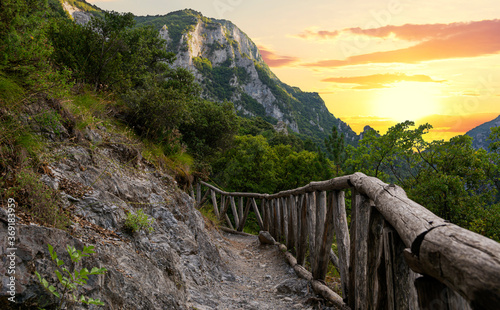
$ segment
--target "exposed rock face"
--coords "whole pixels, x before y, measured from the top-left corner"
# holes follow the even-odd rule
[[[24,309],[40,302],[46,307],[53,299],[43,290],[33,272],[38,271],[44,278],[55,280],[54,264],[50,259],[47,244],[53,245],[60,258],[69,263],[65,247],[70,244],[81,250],[84,245],[95,245],[97,253],[82,261],[84,267],[103,266],[109,271],[104,275],[90,276],[88,284],[84,288],[84,295],[104,301],[107,309],[187,309],[191,306],[200,307],[199,303],[192,300],[192,296],[206,296],[211,283],[218,283],[232,277],[221,263],[219,252],[211,240],[212,235],[208,234],[201,214],[193,208],[194,203],[191,197],[177,189],[176,183],[170,176],[155,169],[138,156],[138,152],[104,130],[87,130],[88,136],[101,139],[109,142],[96,143],[96,148],[89,148],[78,145],[63,146],[52,151],[62,158],[49,166],[50,173],[44,175],[42,180],[50,186],[61,189],[67,205],[78,217],[68,232],[56,229],[18,223],[17,227],[16,276],[16,299]],[[127,212],[135,213],[140,206],[150,218],[155,218],[153,233],[139,232],[131,235],[124,231],[123,225]],[[6,300],[9,296],[6,282],[0,288],[0,309],[18,308]],[[7,248],[5,242],[0,242],[0,249],[2,282],[8,279],[5,261]],[[7,217],[5,209],[0,208],[0,236],[7,237]]]
[[[496,127],[500,126],[500,116],[493,120],[480,125],[472,129],[465,134],[473,138],[472,144],[475,149],[479,149],[481,148],[487,150],[491,141],[488,140],[492,127]]]
[[[206,18],[199,13],[191,10],[186,10],[171,13],[163,17],[167,23],[172,18],[183,18],[191,25],[175,36],[172,32],[180,30],[165,26],[160,31],[160,35],[168,41],[167,49],[177,54],[175,66],[184,67],[193,73],[204,89],[204,96],[210,99],[218,101],[228,100],[233,102],[241,115],[271,117],[286,124],[292,131],[316,138],[322,139],[330,133],[332,126],[336,126],[345,135],[347,143],[355,143],[358,139],[357,135],[347,124],[336,118],[329,112],[320,96],[316,93],[306,93],[295,87],[291,87],[281,82],[272,72],[263,59],[258,48],[247,35],[229,21]],[[226,70],[224,75],[227,81],[218,81],[219,89],[214,91],[213,80],[222,76],[210,73],[196,65],[196,59],[202,59],[210,64],[213,73],[216,68],[221,69],[234,69],[233,72]],[[220,87],[225,88],[226,92],[221,94]],[[180,37],[179,42],[175,42],[174,37]],[[227,79],[227,73],[232,75]]]
[[[83,11],[77,7],[75,7],[70,4],[66,2],[62,3],[64,9],[72,16],[74,21],[78,24],[83,25],[89,22],[91,17],[91,14],[87,12]]]

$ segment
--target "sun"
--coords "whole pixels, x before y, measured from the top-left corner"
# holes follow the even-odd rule
[[[374,101],[373,111],[377,116],[389,118],[399,122],[408,120],[415,121],[426,116],[439,113],[438,92],[435,86],[420,82],[398,82],[391,87],[379,90]]]

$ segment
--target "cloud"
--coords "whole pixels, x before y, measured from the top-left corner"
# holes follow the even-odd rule
[[[324,82],[330,82],[348,84],[359,84],[352,89],[368,89],[385,88],[389,87],[389,84],[405,81],[414,82],[428,82],[441,83],[445,81],[441,80],[435,80],[430,77],[426,75],[408,75],[401,73],[394,73],[390,74],[377,74],[364,76],[342,77],[334,77],[328,78],[321,80]]]
[[[330,31],[322,30],[318,31],[306,30],[298,35],[294,35],[294,37],[298,37],[304,39],[312,39],[310,38],[318,39],[322,39],[326,40],[327,39],[331,39],[335,38],[340,35],[341,31]]]
[[[269,67],[281,67],[286,66],[299,61],[298,57],[286,56],[278,55],[273,51],[263,46],[258,46],[258,48],[262,57],[266,63]]]
[[[349,32],[353,34],[384,38],[392,34],[398,39],[419,42],[410,47],[395,50],[356,55],[342,60],[323,60],[313,63],[303,64],[308,67],[335,67],[364,64],[379,63],[417,63],[425,61],[474,57],[500,53],[500,20],[484,20],[475,22],[463,23],[416,25],[388,26],[371,29],[351,28],[345,29],[341,32]]]

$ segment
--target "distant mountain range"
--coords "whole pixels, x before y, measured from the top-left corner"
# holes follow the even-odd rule
[[[488,150],[490,142],[488,139],[492,127],[496,127],[500,126],[500,116],[499,116],[493,120],[480,125],[472,129],[465,134],[473,138],[473,147],[477,149],[484,148],[482,149]]]

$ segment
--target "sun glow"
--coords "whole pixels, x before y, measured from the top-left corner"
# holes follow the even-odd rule
[[[410,82],[398,82],[392,87],[379,90],[373,106],[375,114],[385,117],[390,118],[398,122],[408,120],[415,121],[425,116],[439,113],[438,92],[435,85],[429,85],[428,83]]]

